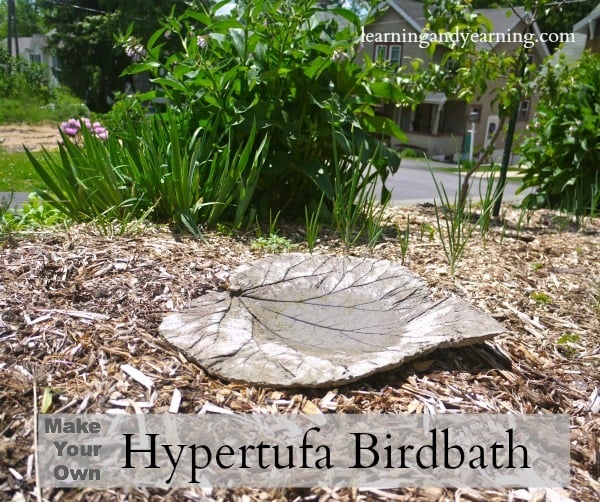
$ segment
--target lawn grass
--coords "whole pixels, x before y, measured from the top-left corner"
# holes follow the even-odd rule
[[[32,192],[37,188],[43,188],[44,184],[34,169],[24,152],[12,153],[7,153],[0,150],[0,192]]]
[[[34,97],[28,99],[0,98],[0,124],[24,123],[31,124],[36,124],[48,121],[51,122],[58,122],[73,117],[89,115],[89,111],[86,106],[63,90],[56,90],[56,98],[51,103],[45,104]]]

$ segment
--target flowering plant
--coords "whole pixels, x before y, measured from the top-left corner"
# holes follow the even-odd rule
[[[72,118],[60,124],[60,130],[67,136],[76,141],[78,141],[81,137],[82,127],[85,127],[91,135],[96,137],[102,140],[106,140],[108,137],[108,130],[99,122],[92,122],[89,118],[85,117],[80,119]]]
[[[252,204],[259,218],[268,217],[270,211],[289,217],[302,217],[306,205],[316,207],[324,194],[324,210],[330,210],[335,196],[335,163],[343,157],[353,157],[356,152],[353,143],[361,144],[365,163],[360,167],[374,166],[381,181],[398,168],[399,160],[396,152],[380,143],[383,136],[404,137],[394,121],[375,114],[374,110],[384,102],[400,102],[405,97],[393,74],[365,57],[363,65],[357,59],[362,23],[356,14],[346,9],[324,10],[314,0],[258,0],[238,4],[227,17],[219,13],[220,3],[208,11],[198,7],[189,9],[179,17],[169,17],[143,48],[128,32],[121,37],[124,47],[144,56],[129,68],[128,74],[150,72],[155,91],[143,95],[145,99],[162,98],[180,112],[187,112],[194,127],[214,131],[217,138],[227,137],[233,152],[246,145],[255,124],[257,129],[256,148],[268,137],[270,148],[258,178]],[[382,199],[389,200],[389,192],[383,188]],[[337,146],[341,158],[333,156]]]

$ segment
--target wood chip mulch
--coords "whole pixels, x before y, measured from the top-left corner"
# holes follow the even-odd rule
[[[517,490],[439,489],[237,489],[42,490],[43,500],[77,501],[200,500],[270,501],[353,500],[442,501],[459,500],[592,501],[600,499],[600,221],[588,221],[577,227],[556,213],[541,210],[524,220],[519,211],[506,207],[505,223],[493,226],[485,240],[475,233],[454,276],[450,276],[430,207],[397,208],[391,213],[392,223],[403,229],[410,215],[410,243],[405,265],[424,279],[435,296],[457,295],[503,323],[507,332],[490,342],[467,348],[437,351],[402,368],[336,389],[273,389],[216,381],[158,337],[157,330],[163,316],[210,290],[226,289],[228,275],[235,267],[260,255],[261,250],[251,246],[253,235],[207,234],[208,243],[149,226],[124,236],[105,236],[91,226],[13,235],[0,248],[0,500],[37,500],[33,455],[34,382],[40,408],[45,388],[52,389],[52,413],[166,413],[181,392],[178,413],[250,412],[271,413],[466,413],[569,414],[571,418],[571,482],[562,489],[521,488]],[[402,257],[397,235],[391,229],[373,251],[360,246],[349,249],[351,254],[386,258],[401,263]],[[288,226],[279,230],[294,243],[294,251],[306,251],[301,228]],[[315,253],[344,253],[338,239],[322,238]],[[142,378],[150,378],[153,383],[147,389]]]

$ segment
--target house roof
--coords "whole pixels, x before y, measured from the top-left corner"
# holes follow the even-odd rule
[[[569,64],[574,64],[579,60],[584,52],[589,37],[590,40],[600,35],[600,26],[598,26],[600,18],[600,4],[594,8],[590,14],[579,21],[573,27],[574,41],[562,44],[559,50],[554,53],[551,60],[555,65],[563,56]]]
[[[600,18],[600,4],[598,4],[592,11],[589,15],[582,19],[573,26],[573,32],[588,35],[590,39],[596,38],[594,37],[599,34],[600,30],[597,29],[598,21]]]
[[[388,0],[387,3],[410,24],[417,31],[422,31],[426,23],[426,18],[424,12],[424,4],[422,3],[411,0]]]
[[[47,40],[45,35],[35,34],[30,37],[18,37],[19,52],[20,54],[39,53],[43,52],[47,46]],[[7,44],[7,39],[3,39],[2,43],[5,47]],[[13,45],[13,51],[15,50]]]
[[[526,10],[522,7],[506,8],[475,9],[474,12],[482,15],[490,21],[491,27],[491,32],[498,33],[510,33],[528,15]],[[426,23],[426,19],[424,11],[424,4],[413,0],[388,0],[387,4],[408,22],[415,30],[419,32],[423,31]],[[539,49],[542,59],[550,54],[544,42],[539,42],[534,45]],[[494,43],[486,42],[476,44],[482,49],[487,48],[494,48],[499,42]],[[537,23],[533,23],[533,28],[539,41],[540,31]]]

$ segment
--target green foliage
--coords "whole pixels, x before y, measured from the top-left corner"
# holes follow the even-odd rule
[[[0,124],[26,123],[31,124],[38,124],[44,122],[50,122],[57,123],[74,116],[84,116],[89,114],[87,107],[63,89],[56,89],[54,92],[55,96],[51,103],[45,104],[34,96],[19,98],[0,98]]]
[[[431,224],[424,222],[422,222],[420,226],[420,236],[419,238],[422,243],[423,241],[424,235],[428,235],[429,242],[433,241],[435,234],[435,229]]]
[[[117,93],[115,97],[115,102],[112,106],[110,111],[103,116],[103,122],[110,131],[117,134],[125,132],[126,124],[130,123],[136,125],[140,130],[148,125],[146,121],[148,112],[147,109],[138,98],[137,95],[126,95],[122,93]]]
[[[399,226],[397,229],[400,248],[401,254],[401,264],[404,266],[409,247],[410,237],[410,218],[411,217],[407,216],[406,224],[404,230],[400,230]]]
[[[522,189],[534,187],[536,191],[523,199],[523,207],[530,208],[546,207],[569,212],[578,216],[598,214],[600,203],[600,138],[598,134],[600,127],[600,56],[586,53],[575,67],[571,67],[563,60],[555,67],[549,65],[546,78],[543,83],[540,102],[530,131],[531,135],[523,144],[521,149],[525,166]]]
[[[146,117],[139,100],[122,99],[105,121],[114,126],[105,142],[92,136],[83,128],[83,141],[73,142],[64,135],[58,158],[45,152],[39,160],[30,154],[30,160],[48,188],[39,192],[43,199],[74,219],[127,222],[136,216],[169,223],[201,235],[201,227],[227,222],[237,229],[267,218],[272,222],[265,247],[275,234],[273,215],[296,218],[305,216],[305,208],[319,207],[319,217],[330,219],[348,245],[366,232],[371,246],[381,234],[382,209],[374,201],[375,182],[398,168],[398,155],[380,142],[382,134],[402,134],[392,121],[375,116],[373,108],[386,96],[402,96],[395,83],[384,84],[376,79],[389,74],[368,61],[364,69],[354,64],[354,52],[360,29],[360,22],[352,12],[341,9],[333,11],[348,25],[342,28],[331,16],[315,9],[311,0],[299,3],[267,0],[238,7],[240,11],[224,18],[192,8],[179,17],[169,17],[164,27],[155,33],[144,47],[128,32],[123,39],[129,53],[146,60],[131,67],[131,73],[151,71],[159,90],[140,97],[153,104],[157,96],[167,103],[165,112]],[[384,204],[389,198],[389,192],[383,191]]]
[[[10,56],[6,47],[3,44],[0,48],[0,98],[27,99],[34,99],[38,100],[42,103],[48,103],[53,96],[52,90],[50,86],[50,75],[47,67],[37,63],[30,63],[24,59]]]
[[[46,31],[43,25],[43,20],[35,2],[30,0],[15,0],[16,16],[18,20],[18,37],[27,37],[36,34],[45,33]],[[0,40],[6,39],[8,32],[8,25],[7,21],[8,15],[7,3],[6,0],[0,0]]]
[[[233,148],[230,134],[218,135],[218,128],[191,130],[191,125],[184,115],[170,111],[163,115],[155,115],[141,131],[137,129],[135,121],[128,123],[122,135],[110,133],[106,141],[90,134],[86,127],[81,127],[82,141],[75,142],[63,133],[58,157],[44,150],[40,159],[28,152],[29,159],[48,188],[39,191],[42,198],[75,220],[114,219],[125,224],[133,218],[150,216],[153,221],[171,223],[194,233],[199,233],[199,223],[213,225],[221,220],[232,221],[236,227],[246,222],[247,210],[258,180],[268,146],[268,137],[264,137],[259,145],[256,141],[256,127],[252,128],[246,144]]]
[[[399,164],[398,154],[380,144],[381,134],[402,136],[394,122],[375,115],[373,107],[385,100],[399,99],[404,96],[395,83],[383,81],[391,74],[368,60],[362,68],[354,60],[360,32],[360,20],[353,12],[342,9],[333,10],[337,18],[314,7],[314,1],[263,0],[241,4],[229,17],[219,17],[214,13],[191,8],[178,18],[169,18],[163,28],[151,36],[142,52],[129,32],[123,36],[123,43],[146,57],[129,72],[151,72],[161,91],[146,98],[162,97],[183,113],[191,113],[194,123],[215,130],[217,135],[229,134],[234,151],[246,145],[255,124],[255,148],[268,140],[269,147],[252,202],[260,220],[266,219],[270,211],[279,211],[287,218],[303,218],[305,205],[316,206],[324,193],[323,212],[331,214],[342,185],[349,189],[349,178],[335,178],[352,165],[349,158],[358,151],[362,152],[360,163],[353,161],[352,166],[365,171],[367,160],[376,169],[376,176],[384,180]],[[373,178],[362,177],[358,189]],[[340,155],[334,160],[334,145]],[[385,190],[382,195],[385,201],[390,195]]]
[[[539,24],[541,31],[549,33],[571,33],[574,25],[583,18],[590,14],[597,5],[597,0],[580,0],[576,2],[558,2],[548,4],[540,13]],[[558,44],[553,42],[546,42],[551,53],[556,49]]]
[[[538,303],[542,304],[546,304],[551,302],[552,301],[551,297],[547,294],[543,292],[534,292],[530,294],[531,298],[531,299]]]
[[[481,207],[481,216],[479,220],[479,226],[481,235],[484,240],[489,231],[493,207],[497,199],[498,195],[494,195],[495,171],[494,165],[492,164],[487,177],[480,179],[479,192]],[[485,191],[482,192],[481,186],[481,182],[486,183]]]
[[[323,194],[319,203],[318,207],[309,215],[309,209],[305,206],[306,238],[309,251],[312,253],[314,249],[321,228],[319,222],[324,194]]]
[[[256,238],[251,244],[252,249],[264,252],[275,253],[281,253],[288,252],[291,247],[291,242],[287,238],[280,236],[275,233],[271,233],[268,237],[261,236]]]
[[[487,200],[482,205],[482,212],[475,221],[471,208],[459,203],[460,177],[456,195],[452,203],[449,198],[444,185],[438,182],[430,168],[438,195],[440,199],[440,205],[434,200],[434,206],[437,230],[439,234],[443,250],[449,266],[450,275],[454,275],[457,266],[462,259],[466,246],[474,231],[479,226],[482,230],[489,219],[489,214],[497,197],[487,196]]]
[[[564,354],[567,358],[571,358],[575,356],[579,347],[577,343],[581,337],[578,335],[569,333],[565,333],[559,337],[556,343],[558,350]]]
[[[83,6],[75,2],[58,2],[54,0],[39,0],[35,3],[42,11],[44,23],[50,32],[48,43],[61,62],[60,80],[94,112],[103,113],[109,111],[112,94],[125,89],[127,79],[120,78],[120,74],[131,62],[120,47],[115,46],[114,35],[125,30],[133,22],[136,36],[147,37],[159,27],[159,20],[173,9],[181,12],[185,6],[185,2],[167,2],[160,0],[87,0]],[[128,84],[136,85],[131,79]]]
[[[12,233],[16,232],[48,227],[67,223],[68,219],[63,213],[45,203],[36,194],[30,194],[28,201],[21,208],[17,209],[10,207],[12,198],[0,201],[0,239],[3,239]]]

